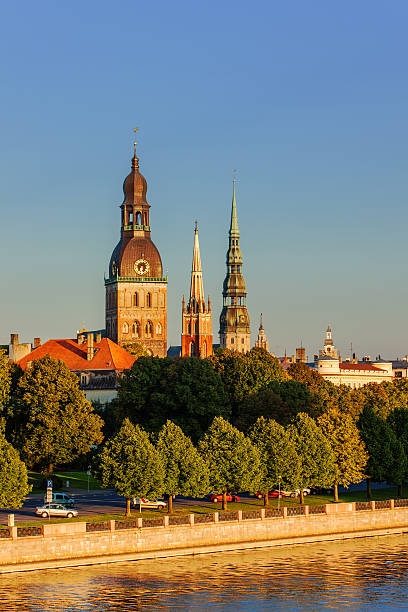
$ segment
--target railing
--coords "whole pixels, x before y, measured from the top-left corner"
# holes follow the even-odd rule
[[[141,276],[133,277],[126,277],[114,276],[111,278],[105,279],[105,285],[111,284],[115,282],[140,282],[138,283],[148,282],[167,283],[169,277],[145,277]]]
[[[375,501],[375,509],[387,509],[391,508],[391,500],[382,500],[378,501]]]
[[[18,527],[17,530],[17,537],[39,536],[43,535],[42,534],[42,528],[41,526],[39,527]]]
[[[86,523],[86,532],[107,531],[109,531],[109,522],[89,522],[91,523]]]
[[[371,502],[356,502],[355,507],[356,511],[361,511],[370,510],[371,508]]]
[[[164,515],[157,518],[147,518],[127,519],[115,521],[86,522],[86,532],[104,532],[118,530],[173,526],[183,526],[198,524],[254,520],[261,520],[268,518],[303,516],[312,515],[325,514],[332,505],[318,505],[300,506],[296,505],[279,508],[275,507],[268,507],[256,510],[250,510],[196,514],[190,519],[189,514],[171,515]],[[355,511],[367,511],[408,507],[408,499],[398,499],[396,500],[381,500],[373,502],[355,502]],[[30,527],[16,527],[0,528],[0,539],[20,537],[43,536],[43,526],[32,526]],[[343,504],[348,507],[352,504]]]
[[[326,510],[324,505],[310,505],[309,508],[309,514],[324,514]]]
[[[214,522],[214,514],[195,514],[194,516],[194,520],[195,524],[200,523],[210,523]]]
[[[137,230],[141,230],[150,231],[150,226],[138,225],[138,224],[136,225],[124,225],[123,228],[125,230],[133,230],[133,229]]]
[[[185,525],[190,524],[190,520],[188,515],[181,515],[179,516],[169,516],[169,525]]]

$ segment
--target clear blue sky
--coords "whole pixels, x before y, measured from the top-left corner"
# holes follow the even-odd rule
[[[380,1],[206,2],[27,2],[3,4],[0,43],[1,58],[0,237],[2,269],[0,317],[0,342],[8,342],[9,332],[20,332],[21,339],[71,337],[83,322],[90,328],[104,327],[104,272],[118,238],[123,179],[129,171],[133,127],[140,126],[138,150],[143,174],[148,179],[152,237],[169,272],[168,299],[169,344],[179,343],[181,297],[189,290],[194,220],[198,220],[205,289],[213,301],[213,333],[217,337],[230,208],[232,168],[238,168],[238,211],[252,331],[255,340],[261,310],[271,351],[292,353],[301,340],[310,356],[319,348],[328,320],[333,326],[335,343],[344,354],[352,341],[357,353],[394,357],[408,353],[406,271],[408,114],[407,43],[408,4],[403,0]]]

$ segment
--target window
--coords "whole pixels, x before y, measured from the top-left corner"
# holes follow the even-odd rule
[[[151,321],[148,321],[145,328],[146,337],[148,337],[149,338],[153,336],[153,325]]]
[[[245,340],[243,337],[241,340],[242,345],[243,343],[244,345]]]
[[[231,344],[234,344],[234,338],[231,338]]]
[[[135,292],[133,296],[133,305],[134,307],[138,307],[139,305],[139,297],[138,292]]]
[[[162,327],[161,323],[157,323],[156,328],[156,335],[161,335],[162,333]]]
[[[133,337],[140,337],[140,325],[138,321],[135,321],[132,327],[132,333]]]
[[[193,342],[191,342],[190,347],[190,356],[195,356],[196,352],[195,343]]]
[[[146,305],[149,309],[151,307],[152,303],[152,296],[150,292],[149,292],[146,297]]]
[[[207,351],[206,342],[204,342],[202,348],[202,356],[204,359],[207,355]]]
[[[129,331],[129,326],[127,322],[124,322],[122,326],[122,333],[127,334]]]
[[[139,210],[136,214],[136,223],[137,225],[141,225],[142,223],[141,213]]]

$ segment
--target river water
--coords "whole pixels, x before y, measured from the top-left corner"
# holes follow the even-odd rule
[[[175,611],[229,611],[256,612],[264,610],[408,610],[408,535],[398,535],[305,545],[157,560],[21,573],[0,576],[0,612],[113,612],[170,610]]]

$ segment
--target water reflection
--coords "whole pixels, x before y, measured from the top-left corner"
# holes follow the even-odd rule
[[[0,576],[0,609],[4,611],[51,612],[57,610],[61,612],[116,612],[156,610],[186,611],[223,610],[255,611],[266,610],[318,610],[322,609],[383,610],[407,609],[408,573],[407,535],[353,540],[336,543],[313,544],[239,552],[128,563],[6,575]]]

